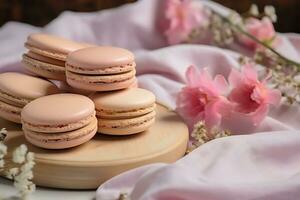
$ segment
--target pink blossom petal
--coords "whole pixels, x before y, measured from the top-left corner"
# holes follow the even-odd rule
[[[243,77],[241,73],[236,70],[237,69],[232,68],[228,78],[228,81],[231,86],[232,87],[236,87],[243,83]]]
[[[267,92],[267,96],[266,103],[267,103],[271,104],[275,106],[279,105],[281,98],[281,92],[279,90],[273,89],[272,90],[268,90]]]
[[[212,84],[212,78],[207,68],[201,68],[200,71],[200,77],[201,83],[205,85],[208,84]]]
[[[263,104],[259,106],[257,110],[252,113],[249,114],[250,117],[253,123],[253,125],[258,126],[263,120],[266,116],[268,112],[269,108],[268,104]]]
[[[221,115],[218,111],[217,107],[217,103],[216,102],[212,102],[208,104],[207,103],[205,110],[205,123],[208,128],[209,129],[210,129],[216,126],[220,126],[219,125],[221,121]]]
[[[253,89],[252,93],[250,95],[251,100],[252,100],[259,104],[264,103],[266,99],[266,96],[267,88],[265,88],[265,86],[261,84],[257,84]]]
[[[220,99],[217,103],[217,107],[219,114],[220,112],[222,116],[224,116],[230,114],[234,108],[234,106],[235,104],[229,101],[227,101],[229,100],[225,98],[227,97],[220,97]]]
[[[177,108],[181,109],[181,108],[183,109],[182,112],[184,115],[188,115],[192,117],[196,116],[199,112],[202,112],[204,108],[203,109],[204,105],[199,100],[199,96],[200,94],[197,88],[184,87],[182,90],[179,94],[177,98]]]
[[[220,94],[220,90],[218,90],[218,86],[216,85],[209,72],[207,68],[202,68],[200,71],[200,81],[199,88],[202,92],[206,93],[209,97],[213,97],[221,95]]]
[[[258,102],[254,101],[251,98],[251,96],[253,92],[253,90],[251,86],[243,84],[242,84],[238,86],[240,87],[233,88],[229,95],[228,99],[233,102],[236,103],[235,110],[239,112],[245,113],[249,113],[254,111],[255,110],[256,110],[259,105]]]
[[[216,87],[219,92],[225,94],[227,91],[229,87],[227,82],[224,76],[222,75],[218,75],[220,74],[216,75],[214,79],[214,83]]]
[[[161,29],[166,37],[169,44],[178,44],[183,42],[187,40],[190,33],[194,29],[198,27],[202,27],[206,25],[208,20],[208,16],[206,15],[203,7],[200,2],[196,2],[189,0],[165,0],[164,17],[160,20],[163,28]]]
[[[200,82],[200,74],[199,70],[194,66],[192,65],[189,67],[188,68],[186,72],[186,77],[188,86],[193,87],[195,87],[199,86]]]
[[[276,40],[274,40],[274,37],[276,37],[276,33],[273,25],[269,18],[265,17],[264,18],[260,20],[252,17],[245,19],[245,30],[250,34],[257,38],[259,40],[263,42],[267,42],[268,43],[274,47],[276,44]],[[241,34],[238,36],[238,40],[244,45],[252,49],[259,48],[260,48],[260,45],[251,39]]]
[[[256,82],[257,80],[257,73],[255,69],[253,64],[249,63],[247,64],[245,64],[242,68],[242,72],[243,74],[248,80]]]

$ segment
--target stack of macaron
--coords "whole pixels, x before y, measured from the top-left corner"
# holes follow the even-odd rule
[[[10,121],[21,123],[26,139],[35,146],[50,149],[61,149],[73,147],[89,141],[97,132],[110,135],[127,135],[139,133],[147,130],[155,122],[155,97],[151,92],[144,89],[137,88],[137,84],[134,55],[128,50],[116,47],[106,46],[99,46],[75,42],[51,35],[36,33],[28,36],[25,46],[29,51],[23,55],[22,64],[33,76],[18,73],[10,72],[0,74],[0,117]],[[57,82],[59,86],[68,85],[68,93],[64,93],[55,85]],[[46,79],[57,80],[55,84]],[[74,94],[72,93],[80,93],[85,95]]]
[[[145,131],[154,123],[155,115],[155,96],[149,91],[143,89],[137,88],[137,81],[135,75],[135,63],[134,56],[130,51],[121,48],[106,46],[98,46],[81,49],[72,52],[67,56],[66,63],[66,75],[68,84],[75,88],[94,91],[96,92],[89,97],[94,101],[96,109],[98,122],[98,132],[103,134],[114,135],[129,135]]]
[[[128,135],[137,133],[142,132],[146,130],[154,123],[155,117],[155,96],[149,91],[144,89],[138,88],[131,88],[133,89],[128,89],[111,92],[94,93],[91,97],[95,104],[96,109],[96,113],[98,120],[98,132],[105,134],[114,135]]]

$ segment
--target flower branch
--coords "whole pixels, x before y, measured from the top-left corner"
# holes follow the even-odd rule
[[[12,163],[13,161],[15,167],[10,168],[6,166],[5,157],[7,154],[7,147],[3,142],[7,134],[7,132],[5,128],[4,128],[0,130],[0,173],[8,178],[9,179],[13,179],[15,188],[18,190],[21,199],[27,199],[28,195],[34,191],[35,191],[35,185],[32,181],[33,177],[33,168],[35,164],[34,159],[34,153],[28,151],[27,146],[23,144],[17,147],[12,153]]]
[[[261,41],[255,37],[251,34],[246,31],[238,24],[233,23],[230,19],[217,12],[212,9],[211,10],[212,14],[216,15],[221,18],[224,22],[228,23],[233,29],[241,33],[249,38],[255,42],[268,49],[280,58],[284,60],[288,63],[297,66],[299,69],[300,67],[300,63],[297,62],[284,56],[277,51],[268,44],[262,41]]]

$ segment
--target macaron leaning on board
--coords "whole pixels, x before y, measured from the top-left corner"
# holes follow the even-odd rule
[[[26,105],[22,111],[21,116],[24,134],[27,141],[39,147],[50,149],[61,149],[73,147],[84,143],[90,140],[94,136],[97,131],[97,120],[95,116],[95,110],[94,103],[87,97],[82,95],[65,93],[63,94],[57,94],[39,98]]]
[[[55,85],[49,81],[40,78],[27,75],[19,73],[11,72],[8,72],[0,74],[0,117],[13,122],[21,123],[21,112],[23,107],[31,101],[40,97],[52,94],[59,93],[59,89]]]
[[[101,133],[111,135],[128,135],[137,133],[142,132],[146,130],[154,123],[155,119],[155,97],[153,93],[147,90],[139,88],[133,88],[111,92],[107,92],[95,93],[89,97],[94,101],[96,109],[96,115],[98,119],[98,132]]]
[[[68,54],[73,51],[83,48],[93,46],[85,43],[80,43],[62,38],[57,36],[47,34],[39,33],[35,33],[28,36],[27,40],[25,43],[25,47],[29,50],[27,53],[23,54],[23,58],[22,62],[27,70],[33,73],[46,78],[57,80],[65,80],[65,61]]]
[[[127,88],[131,86],[136,83],[135,73],[136,73],[135,69],[136,63],[135,65],[134,55],[128,50],[116,47],[104,46],[98,47],[92,47],[78,50],[73,52],[68,55],[66,62],[66,71],[67,81],[69,85],[76,88],[94,91],[109,91],[122,89]]]

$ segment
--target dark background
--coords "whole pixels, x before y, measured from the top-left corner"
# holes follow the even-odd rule
[[[0,0],[0,27],[6,22],[11,20],[29,23],[33,25],[42,26],[46,24],[59,15],[62,11],[67,10],[86,12],[116,7],[126,3],[134,2],[136,0]],[[273,5],[276,9],[278,17],[278,21],[275,25],[276,30],[282,32],[296,32],[300,33],[300,0],[230,0],[214,0],[239,12],[243,12],[247,11],[251,4],[254,3],[258,5],[261,10],[264,5]]]

